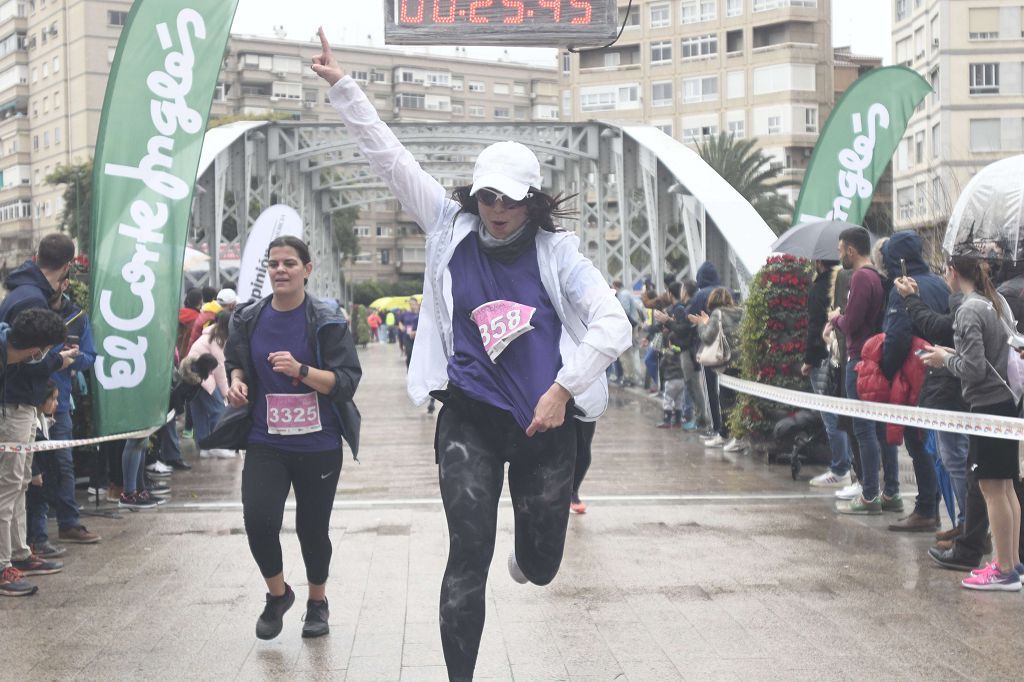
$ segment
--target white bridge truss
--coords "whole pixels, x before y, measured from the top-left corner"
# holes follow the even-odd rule
[[[666,270],[676,274],[692,273],[706,259],[716,264],[726,286],[742,290],[768,253],[774,235],[749,204],[687,147],[655,129],[592,122],[536,124],[392,123],[391,128],[426,170],[448,187],[470,183],[475,157],[492,142],[514,139],[533,149],[541,161],[547,190],[575,195],[576,219],[562,224],[579,235],[584,252],[608,278],[631,282],[648,275],[659,285]],[[199,170],[189,242],[211,254],[210,271],[203,281],[217,287],[225,277],[219,264],[220,247],[231,246],[242,252],[247,232],[263,210],[279,202],[295,208],[303,219],[315,266],[310,289],[321,296],[345,298],[344,270],[331,229],[331,213],[352,206],[362,207],[395,199],[369,168],[342,124],[294,122],[247,123],[225,125],[208,133]]]

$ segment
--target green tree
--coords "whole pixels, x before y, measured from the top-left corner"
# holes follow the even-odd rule
[[[73,238],[78,240],[80,250],[88,250],[90,243],[91,195],[91,186],[93,170],[93,163],[91,159],[86,162],[78,164],[58,165],[53,172],[46,176],[45,181],[52,186],[65,185],[63,196],[64,208],[61,219],[60,230],[67,233]]]
[[[722,132],[716,137],[697,142],[697,151],[704,161],[710,166],[753,206],[762,218],[777,235],[783,233],[790,225],[793,207],[785,196],[777,191],[781,188],[799,185],[796,181],[780,178],[781,168],[771,166],[771,159],[757,144],[757,138],[736,139],[733,134]]]
[[[342,261],[352,262],[359,253],[359,240],[354,228],[359,216],[359,208],[354,206],[349,206],[331,213],[331,224],[334,235],[335,243]]]

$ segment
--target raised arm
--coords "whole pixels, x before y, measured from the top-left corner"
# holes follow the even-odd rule
[[[346,75],[337,61],[322,28],[319,28],[322,53],[312,59],[311,69],[331,86],[328,93],[330,101],[369,164],[371,169],[391,190],[404,208],[427,233],[451,221],[458,209],[458,204],[447,199],[443,186],[422,169],[411,153],[406,149],[383,121],[356,82]]]

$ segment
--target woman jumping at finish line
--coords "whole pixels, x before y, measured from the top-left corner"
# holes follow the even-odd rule
[[[269,245],[267,271],[272,283],[272,295],[239,308],[234,314],[225,354],[230,383],[228,397],[230,405],[251,415],[251,427],[231,447],[247,449],[242,478],[242,496],[245,526],[251,552],[267,584],[266,606],[255,627],[258,639],[273,639],[281,632],[283,615],[296,600],[291,587],[284,581],[280,533],[288,490],[294,486],[296,506],[296,529],[305,565],[309,592],[302,637],[316,637],[328,634],[328,605],[325,590],[332,550],[328,529],[342,464],[342,439],[349,443],[355,458],[358,448],[359,416],[352,400],[362,374],[350,329],[335,307],[306,293],[305,284],[313,268],[307,245],[298,238],[287,236],[274,239]],[[218,427],[230,421],[227,414]]]
[[[329,97],[369,165],[426,232],[427,261],[423,297],[409,378],[410,397],[420,405],[433,393],[443,402],[435,440],[441,493],[449,528],[450,550],[440,596],[440,630],[449,678],[464,681],[472,677],[484,622],[486,580],[496,538],[497,511],[506,461],[515,517],[515,547],[507,564],[517,582],[549,583],[558,571],[564,548],[576,450],[576,429],[566,410],[579,409],[592,419],[600,415],[608,404],[603,372],[631,342],[631,326],[600,272],[580,252],[576,235],[556,229],[551,218],[565,216],[561,199],[542,194],[540,164],[529,148],[514,142],[500,142],[483,149],[475,164],[473,185],[457,188],[449,200],[442,185],[425,172],[380,118],[356,82],[342,72],[321,29],[322,54],[314,59],[312,69],[331,85]],[[570,351],[561,355],[559,344],[564,333],[573,340]]]

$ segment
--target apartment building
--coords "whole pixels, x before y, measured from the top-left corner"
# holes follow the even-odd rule
[[[336,47],[335,54],[348,73],[359,82],[386,122],[514,123],[559,121],[558,78],[555,68],[542,68],[513,62],[476,60],[463,57],[443,57],[389,49]],[[327,87],[307,66],[318,45],[307,41],[232,36],[210,116],[284,114],[300,121],[337,121],[327,101]],[[424,269],[425,251],[423,234],[408,215],[402,213],[394,200],[362,208],[355,228],[361,249],[353,264],[345,267],[348,283],[370,280],[421,279]]]
[[[88,160],[93,154],[110,63],[131,3],[127,0],[0,0],[0,254],[0,264],[15,265],[32,253],[37,236],[58,227],[61,217],[63,188],[48,186],[44,178],[60,165]]]
[[[1024,1],[1014,0],[895,0],[892,37],[895,62],[915,69],[928,80],[934,89],[914,114],[894,158],[894,196],[896,229],[944,226],[963,187],[980,168],[1003,157],[1024,153]]]
[[[627,0],[620,0],[620,16],[627,26],[618,42],[608,49],[561,54],[562,111],[575,120],[596,119],[655,126],[687,144],[726,131],[740,138],[756,136],[788,178],[801,181],[821,126],[834,103],[830,0],[635,0],[627,18]],[[798,187],[787,191],[794,200]]]

